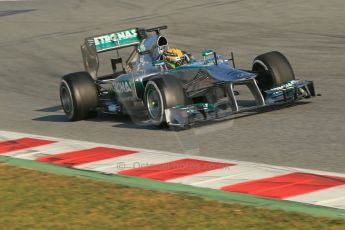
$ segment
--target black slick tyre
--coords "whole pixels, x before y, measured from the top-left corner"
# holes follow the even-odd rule
[[[97,115],[96,109],[98,104],[98,91],[93,79],[87,72],[77,72],[63,76],[60,85],[60,98],[62,107],[68,119],[72,121],[76,121],[85,119],[93,117]]]
[[[258,56],[253,60],[252,70],[258,73],[258,75],[256,79],[259,87],[262,92],[270,89],[274,87],[279,86],[291,80],[294,80],[295,78],[294,72],[287,58],[281,53],[277,51],[273,51],[271,52],[265,53]]]
[[[148,81],[145,87],[144,97],[144,101],[151,124],[157,127],[162,128],[168,126],[165,115],[165,109],[171,108],[178,105],[185,105],[190,103],[190,100],[186,97],[183,89],[181,85],[178,81],[174,76],[166,75],[168,76],[159,77],[152,79]]]

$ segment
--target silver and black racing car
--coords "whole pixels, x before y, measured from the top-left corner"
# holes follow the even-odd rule
[[[99,112],[115,114],[128,114],[133,118],[145,116],[154,126],[187,126],[204,121],[227,118],[239,113],[251,111],[257,111],[261,108],[290,104],[302,99],[315,96],[313,81],[296,80],[292,67],[285,56],[279,52],[275,51],[262,54],[255,58],[250,70],[244,70],[236,68],[232,53],[228,59],[211,50],[203,50],[198,61],[190,53],[184,52],[179,65],[167,67],[167,60],[162,57],[169,48],[168,39],[160,33],[166,26],[148,29],[134,28],[87,38],[81,48],[85,71],[68,74],[63,77],[60,86],[60,96],[63,109],[67,117],[73,121],[85,119],[96,116]],[[112,73],[100,76],[98,75],[99,65],[99,53],[111,51],[115,54],[111,59]],[[253,104],[245,106],[238,102],[239,92],[234,88],[240,85],[248,89],[253,99]],[[127,57],[120,55],[123,50],[127,50]]]

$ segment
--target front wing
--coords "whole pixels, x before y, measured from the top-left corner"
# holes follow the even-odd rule
[[[165,110],[166,121],[171,126],[179,126],[183,127],[206,121],[217,120],[221,120],[234,117],[236,115],[242,113],[256,113],[261,111],[265,108],[271,107],[275,107],[294,104],[297,101],[315,96],[315,89],[312,81],[293,80],[281,86],[265,91],[265,97],[264,101],[261,101],[254,106],[248,107],[238,107],[234,92],[229,93],[227,98],[222,99],[215,103],[201,103],[170,108]],[[253,78],[252,80],[248,80],[247,84],[256,85]],[[230,86],[228,89],[232,90],[233,88],[230,82]]]

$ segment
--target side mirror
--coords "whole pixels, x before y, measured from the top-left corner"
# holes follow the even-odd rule
[[[204,57],[204,61],[205,65],[207,60],[206,59],[206,58],[211,55],[215,56],[214,57],[214,64],[217,65],[218,65],[218,58],[216,52],[212,50],[204,50],[202,52],[202,56]]]
[[[213,54],[215,52],[212,50],[203,50],[202,52],[202,56],[205,57],[206,57]]]

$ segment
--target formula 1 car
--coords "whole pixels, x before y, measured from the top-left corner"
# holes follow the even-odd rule
[[[100,112],[115,114],[127,114],[134,118],[144,114],[154,126],[188,126],[203,121],[226,118],[241,112],[256,111],[261,108],[292,103],[305,98],[315,96],[313,81],[296,80],[292,67],[285,56],[279,52],[275,51],[262,54],[255,58],[250,70],[236,69],[233,54],[227,59],[211,50],[202,50],[202,59],[196,60],[189,54],[188,63],[169,70],[164,60],[159,59],[162,52],[168,48],[168,41],[160,32],[168,26],[164,26],[149,29],[134,28],[87,38],[81,48],[85,71],[68,74],[63,77],[60,86],[60,96],[62,107],[69,120],[76,121],[96,116]],[[98,53],[114,51],[116,58],[111,58],[113,73],[98,77],[99,63]],[[237,85],[247,86],[255,104],[250,106],[241,106],[237,100],[238,93],[233,87]],[[132,49],[125,62],[118,52],[125,48]]]

